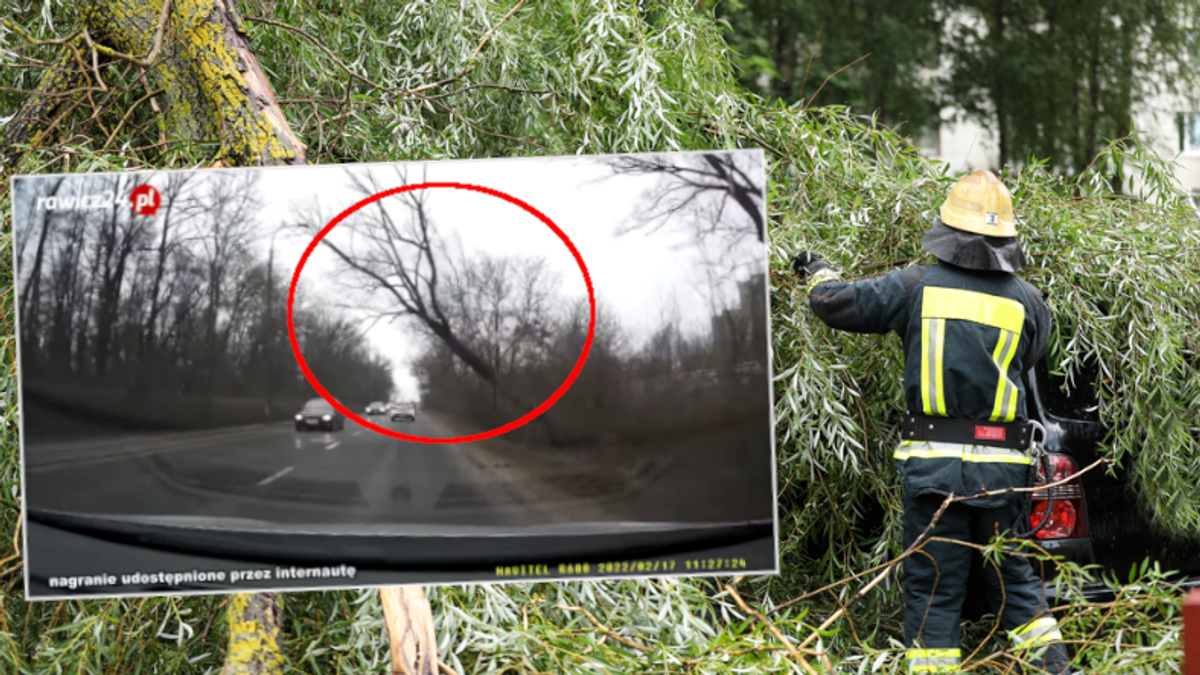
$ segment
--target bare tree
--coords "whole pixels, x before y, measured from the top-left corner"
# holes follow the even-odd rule
[[[149,225],[146,219],[133,213],[115,200],[102,219],[97,233],[92,263],[93,273],[99,276],[98,301],[95,320],[96,326],[94,349],[95,368],[98,375],[103,376],[107,373],[114,338],[114,328],[118,320],[120,295],[130,259],[136,248],[145,243]],[[145,183],[145,177],[119,175],[112,179],[104,179],[114,194],[127,194],[135,187]]]
[[[715,236],[736,243],[753,232],[760,243],[765,241],[763,208],[765,183],[760,156],[751,153],[704,152],[679,155],[622,155],[604,159],[614,176],[660,176],[658,183],[645,193],[629,221],[618,230],[619,235],[640,230],[654,233],[669,224],[687,223],[698,243]]]
[[[251,264],[248,246],[261,206],[255,188],[259,175],[254,172],[218,172],[209,178],[202,198],[206,214],[200,242],[207,283],[204,316],[206,391],[213,394],[223,369],[223,354],[228,345],[229,333],[239,321],[249,298],[248,285],[244,278]],[[223,312],[227,316],[221,321]]]
[[[697,290],[709,305],[713,356],[719,356],[722,367],[735,368],[746,358],[757,358],[765,344],[765,295],[754,295],[763,274],[764,212],[765,183],[761,154],[741,152],[704,152],[679,155],[640,155],[609,157],[605,162],[614,176],[660,176],[655,185],[644,193],[628,219],[618,229],[619,237],[636,232],[653,233],[671,227],[689,234],[705,275]],[[681,344],[666,324],[652,342],[652,361],[663,365],[672,345]]]
[[[41,184],[46,186],[28,200],[29,221],[35,216],[40,215],[40,229],[29,276],[29,282],[19,301],[19,305],[22,316],[26,317],[26,325],[23,331],[23,337],[26,341],[39,339],[40,331],[40,285],[43,262],[46,256],[47,242],[55,221],[50,212],[34,208],[37,196],[53,197],[57,194],[63,183],[63,178]],[[29,237],[20,238],[21,247],[18,251],[18,258],[24,258],[24,248]]]
[[[493,370],[498,380],[502,380],[521,367],[532,365],[543,350],[540,337],[551,318],[550,311],[555,279],[548,271],[544,260],[539,258],[504,258],[481,254],[473,258],[460,255],[458,264],[451,266],[444,285],[442,305],[464,342],[484,359]],[[498,407],[495,387],[491,387],[493,394],[493,410]]]
[[[348,244],[337,244],[328,235],[321,242],[333,252],[349,275],[341,281],[370,296],[384,296],[387,307],[376,311],[373,318],[393,320],[411,318],[439,340],[480,378],[518,409],[530,410],[534,407],[522,394],[507,386],[498,375],[499,362],[492,362],[465,339],[464,328],[447,305],[447,274],[441,269],[447,264],[446,245],[439,235],[431,216],[427,192],[414,190],[400,193],[394,197],[404,204],[406,212],[402,217],[392,213],[386,198],[356,213],[341,224],[340,229],[351,239]],[[405,170],[395,166],[396,182],[385,186],[373,175],[347,171],[351,186],[365,196],[374,195],[390,187],[409,184]],[[311,209],[301,209],[297,221],[300,228],[313,236],[325,223],[312,220]],[[547,428],[556,444],[560,437],[553,422],[544,413],[537,421]]]
[[[71,371],[73,354],[77,353],[81,364],[75,369],[81,372],[85,349],[81,347],[87,342],[79,336],[86,327],[86,319],[77,319],[77,315],[87,316],[90,299],[90,289],[80,284],[84,272],[81,264],[86,243],[87,219],[83,213],[75,212],[68,219],[67,227],[61,230],[62,242],[56,249],[54,259],[48,272],[51,283],[50,335],[46,358],[48,366],[61,374]],[[72,348],[77,342],[82,344],[78,352]]]
[[[151,285],[148,297],[149,304],[145,326],[146,334],[142,344],[152,350],[156,347],[159,330],[158,325],[160,316],[168,304],[172,289],[169,282],[163,287],[172,253],[178,249],[182,239],[178,235],[184,226],[203,210],[191,194],[190,187],[195,181],[198,174],[188,172],[170,173],[161,192],[163,215],[158,239]]]
[[[553,393],[576,366],[586,344],[593,314],[587,297],[563,298],[555,292],[551,277],[542,273],[542,261],[525,258],[498,258],[487,256],[462,265],[477,272],[455,274],[448,290],[451,300],[445,303],[454,316],[470,315],[481,328],[468,331],[470,338],[480,340],[479,352],[499,355],[501,378],[530,396],[546,397]],[[586,365],[550,411],[559,429],[570,431],[560,440],[573,446],[592,446],[608,437],[613,423],[609,414],[616,413],[628,402],[623,395],[627,353],[627,336],[614,311],[601,300],[597,302],[595,329]],[[434,338],[416,363],[416,370],[431,407],[444,407],[472,417],[478,424],[503,422],[497,414],[488,389],[476,386],[479,378],[459,365],[447,348]],[[485,281],[499,269],[509,270],[501,276],[509,282],[500,286]],[[517,432],[530,442],[542,442],[533,429]],[[498,286],[507,293],[495,306]],[[499,323],[503,330],[491,330]]]

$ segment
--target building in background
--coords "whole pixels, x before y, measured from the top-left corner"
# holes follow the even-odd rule
[[[1133,123],[1155,154],[1174,163],[1176,177],[1183,189],[1191,194],[1193,203],[1200,209],[1200,111],[1172,96],[1160,96],[1133,112]],[[942,121],[938,128],[913,138],[925,156],[949,164],[951,172],[957,174],[980,169],[999,170],[996,134],[973,121],[955,121],[955,109],[943,110]],[[1134,192],[1137,187],[1136,176],[1130,175],[1129,192]]]

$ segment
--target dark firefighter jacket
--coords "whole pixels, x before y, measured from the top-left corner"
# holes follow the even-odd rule
[[[1051,314],[1039,291],[1022,279],[1006,272],[978,272],[939,262],[935,265],[912,267],[856,282],[841,282],[836,272],[822,261],[809,279],[810,304],[815,314],[832,328],[857,333],[897,333],[903,342],[905,358],[904,385],[906,408],[912,413],[977,420],[1007,422],[1027,419],[1026,394],[1021,375],[1045,355],[1051,329]],[[894,454],[909,494],[963,495],[1024,485],[1031,460],[1024,452],[988,446],[903,441]],[[972,500],[969,504],[985,507],[1001,505],[1005,497]]]

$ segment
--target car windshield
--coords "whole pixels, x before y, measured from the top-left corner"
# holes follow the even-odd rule
[[[317,412],[331,412],[333,409],[332,405],[324,399],[320,398],[312,399],[305,403],[303,410]]]

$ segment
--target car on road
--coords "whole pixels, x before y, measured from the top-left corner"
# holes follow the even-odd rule
[[[315,398],[308,401],[294,417],[296,431],[304,431],[312,429],[321,430],[337,430],[344,429],[345,421],[344,415],[334,408],[329,402],[322,398]]]
[[[416,406],[411,403],[396,403],[393,407],[390,417],[391,421],[405,420],[406,421],[416,421]]]
[[[368,416],[377,415],[383,415],[387,413],[387,407],[384,402],[376,401],[369,404],[366,409],[366,413]]]

